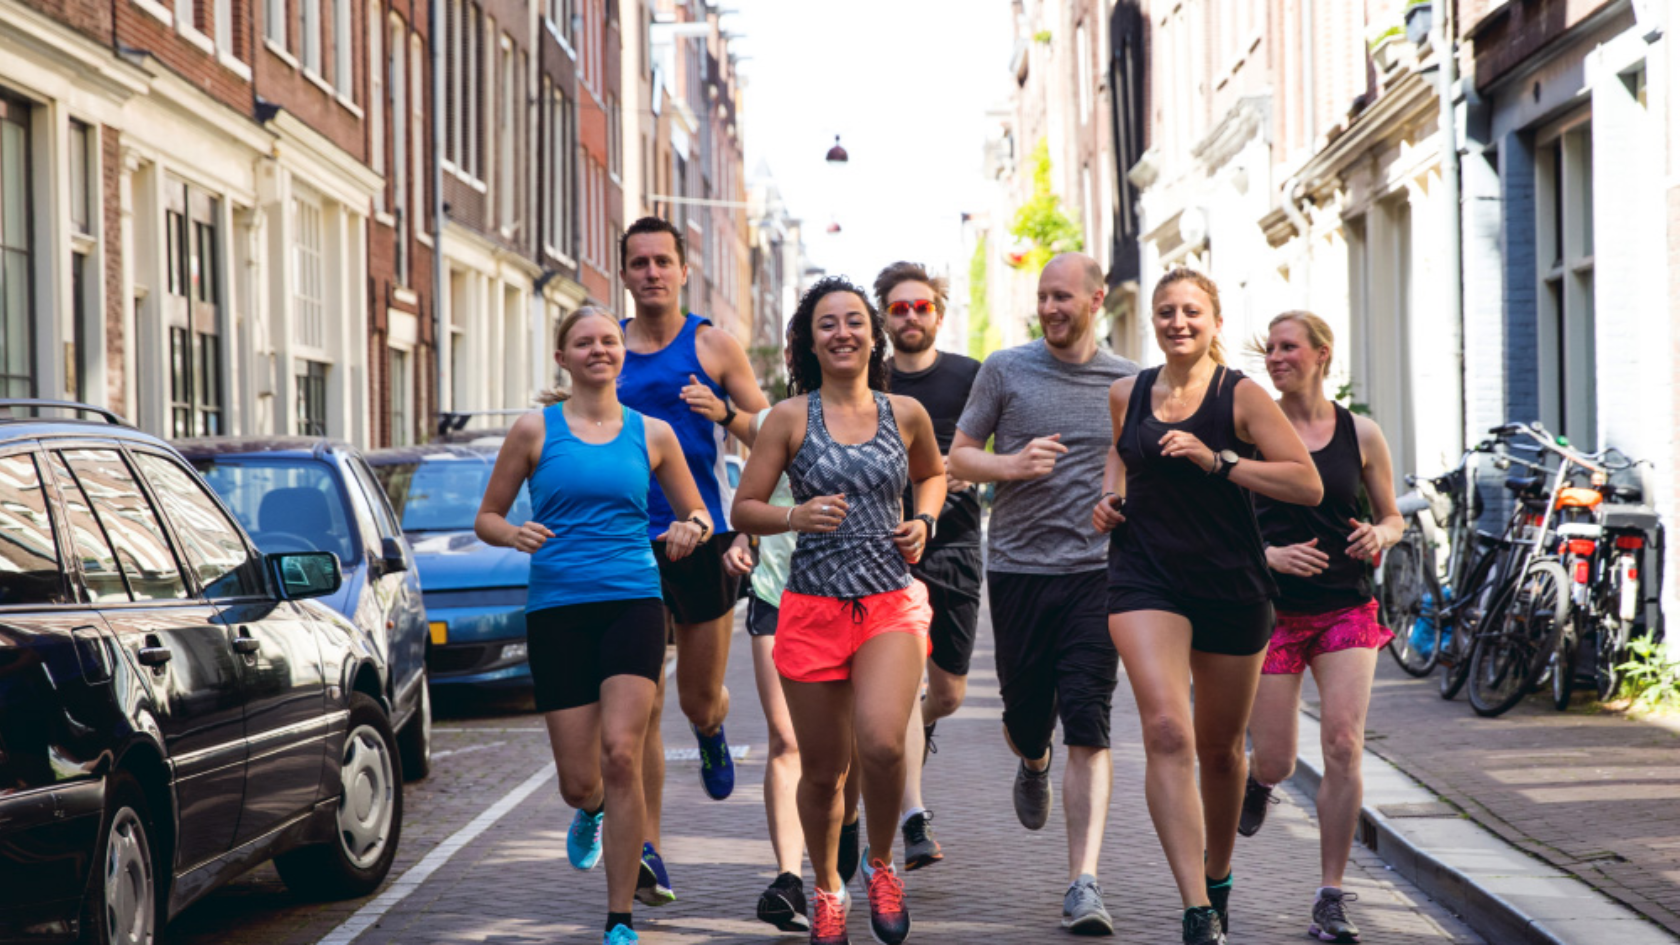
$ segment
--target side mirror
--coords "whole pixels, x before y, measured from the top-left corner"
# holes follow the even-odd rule
[[[410,565],[406,551],[401,540],[393,537],[387,537],[382,540],[381,549],[382,568],[386,574],[409,571]]]
[[[323,596],[337,591],[342,583],[342,570],[337,556],[329,552],[305,552],[301,553],[279,553],[266,555],[265,559],[279,588],[282,599],[297,600]]]

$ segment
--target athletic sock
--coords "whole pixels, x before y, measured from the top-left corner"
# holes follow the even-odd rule
[[[900,825],[901,829],[906,825],[911,818],[917,815],[925,812],[925,808],[921,807],[916,807],[906,812],[902,815]]]
[[[633,931],[632,914],[628,912],[622,913],[617,913],[609,912],[607,918],[604,931],[610,932],[617,926],[621,925]]]
[[[1210,890],[1221,888],[1228,888],[1232,886],[1234,877],[1234,870],[1221,880],[1215,880],[1211,878],[1205,878],[1206,888]]]
[[[1328,886],[1320,887],[1317,894],[1319,899],[1323,899],[1328,898],[1330,894],[1341,895],[1342,891],[1340,887]]]
[[[604,811],[604,798],[599,806],[592,810],[584,809],[580,808],[585,815],[591,817],[599,816]]]

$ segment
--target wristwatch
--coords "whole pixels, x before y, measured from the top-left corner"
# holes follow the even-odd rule
[[[1211,474],[1228,480],[1232,470],[1242,457],[1233,450],[1227,449],[1218,452],[1216,455],[1217,463]]]
[[[928,532],[927,538],[930,542],[935,535],[936,529],[936,519],[932,516],[926,513],[919,513],[911,517],[915,520],[920,520],[925,524]]]
[[[725,401],[726,407],[726,414],[718,423],[726,428],[731,424],[738,414],[737,409],[733,403],[729,401]]]
[[[686,522],[697,525],[701,530],[700,541],[705,541],[710,535],[712,530],[710,525],[696,514],[690,517]]]

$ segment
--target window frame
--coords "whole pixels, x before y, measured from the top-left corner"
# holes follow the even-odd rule
[[[203,601],[196,577],[185,565],[177,537],[159,506],[149,484],[139,471],[126,441],[72,438],[41,442],[42,452],[55,454],[73,483],[89,503],[89,512],[99,529],[99,537],[112,556],[129,599],[94,601],[88,593],[80,555],[75,553],[75,565],[79,585],[89,606],[104,609],[118,607],[167,607],[202,606]],[[64,453],[74,451],[106,451],[118,454],[126,470],[139,487],[141,496],[156,517],[168,552],[176,563],[186,595],[179,598],[141,598],[136,596],[129,574],[103,520],[94,506],[94,499],[81,484],[77,471],[71,467]]]
[[[265,555],[253,542],[215,490],[207,485],[189,463],[165,450],[124,444],[131,470],[137,473],[137,479],[151,498],[152,504],[172,542],[178,559],[189,566],[183,568],[183,573],[191,575],[192,597],[200,601],[240,601],[272,599],[274,595],[266,572]],[[232,573],[242,567],[252,569],[249,581],[259,589],[251,593],[227,596],[210,597],[206,592],[207,586],[201,579],[196,565],[187,561],[186,546],[149,476],[140,469],[139,456],[150,456],[175,467],[187,476],[192,486],[208,499],[238,537],[246,553],[246,561],[226,573]]]
[[[89,606],[80,577],[80,557],[74,553],[73,545],[67,545],[68,537],[65,528],[65,511],[61,505],[56,474],[43,466],[44,456],[41,445],[34,440],[11,444],[0,450],[0,461],[19,456],[27,456],[34,465],[58,563],[60,602],[0,604],[0,613],[15,610],[38,610],[46,608],[73,608]]]

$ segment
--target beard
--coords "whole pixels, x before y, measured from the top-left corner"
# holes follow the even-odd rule
[[[919,353],[927,350],[933,346],[936,340],[934,331],[921,330],[919,339],[914,342],[905,341],[902,334],[894,333],[892,337],[893,347],[895,351],[911,354]]]

